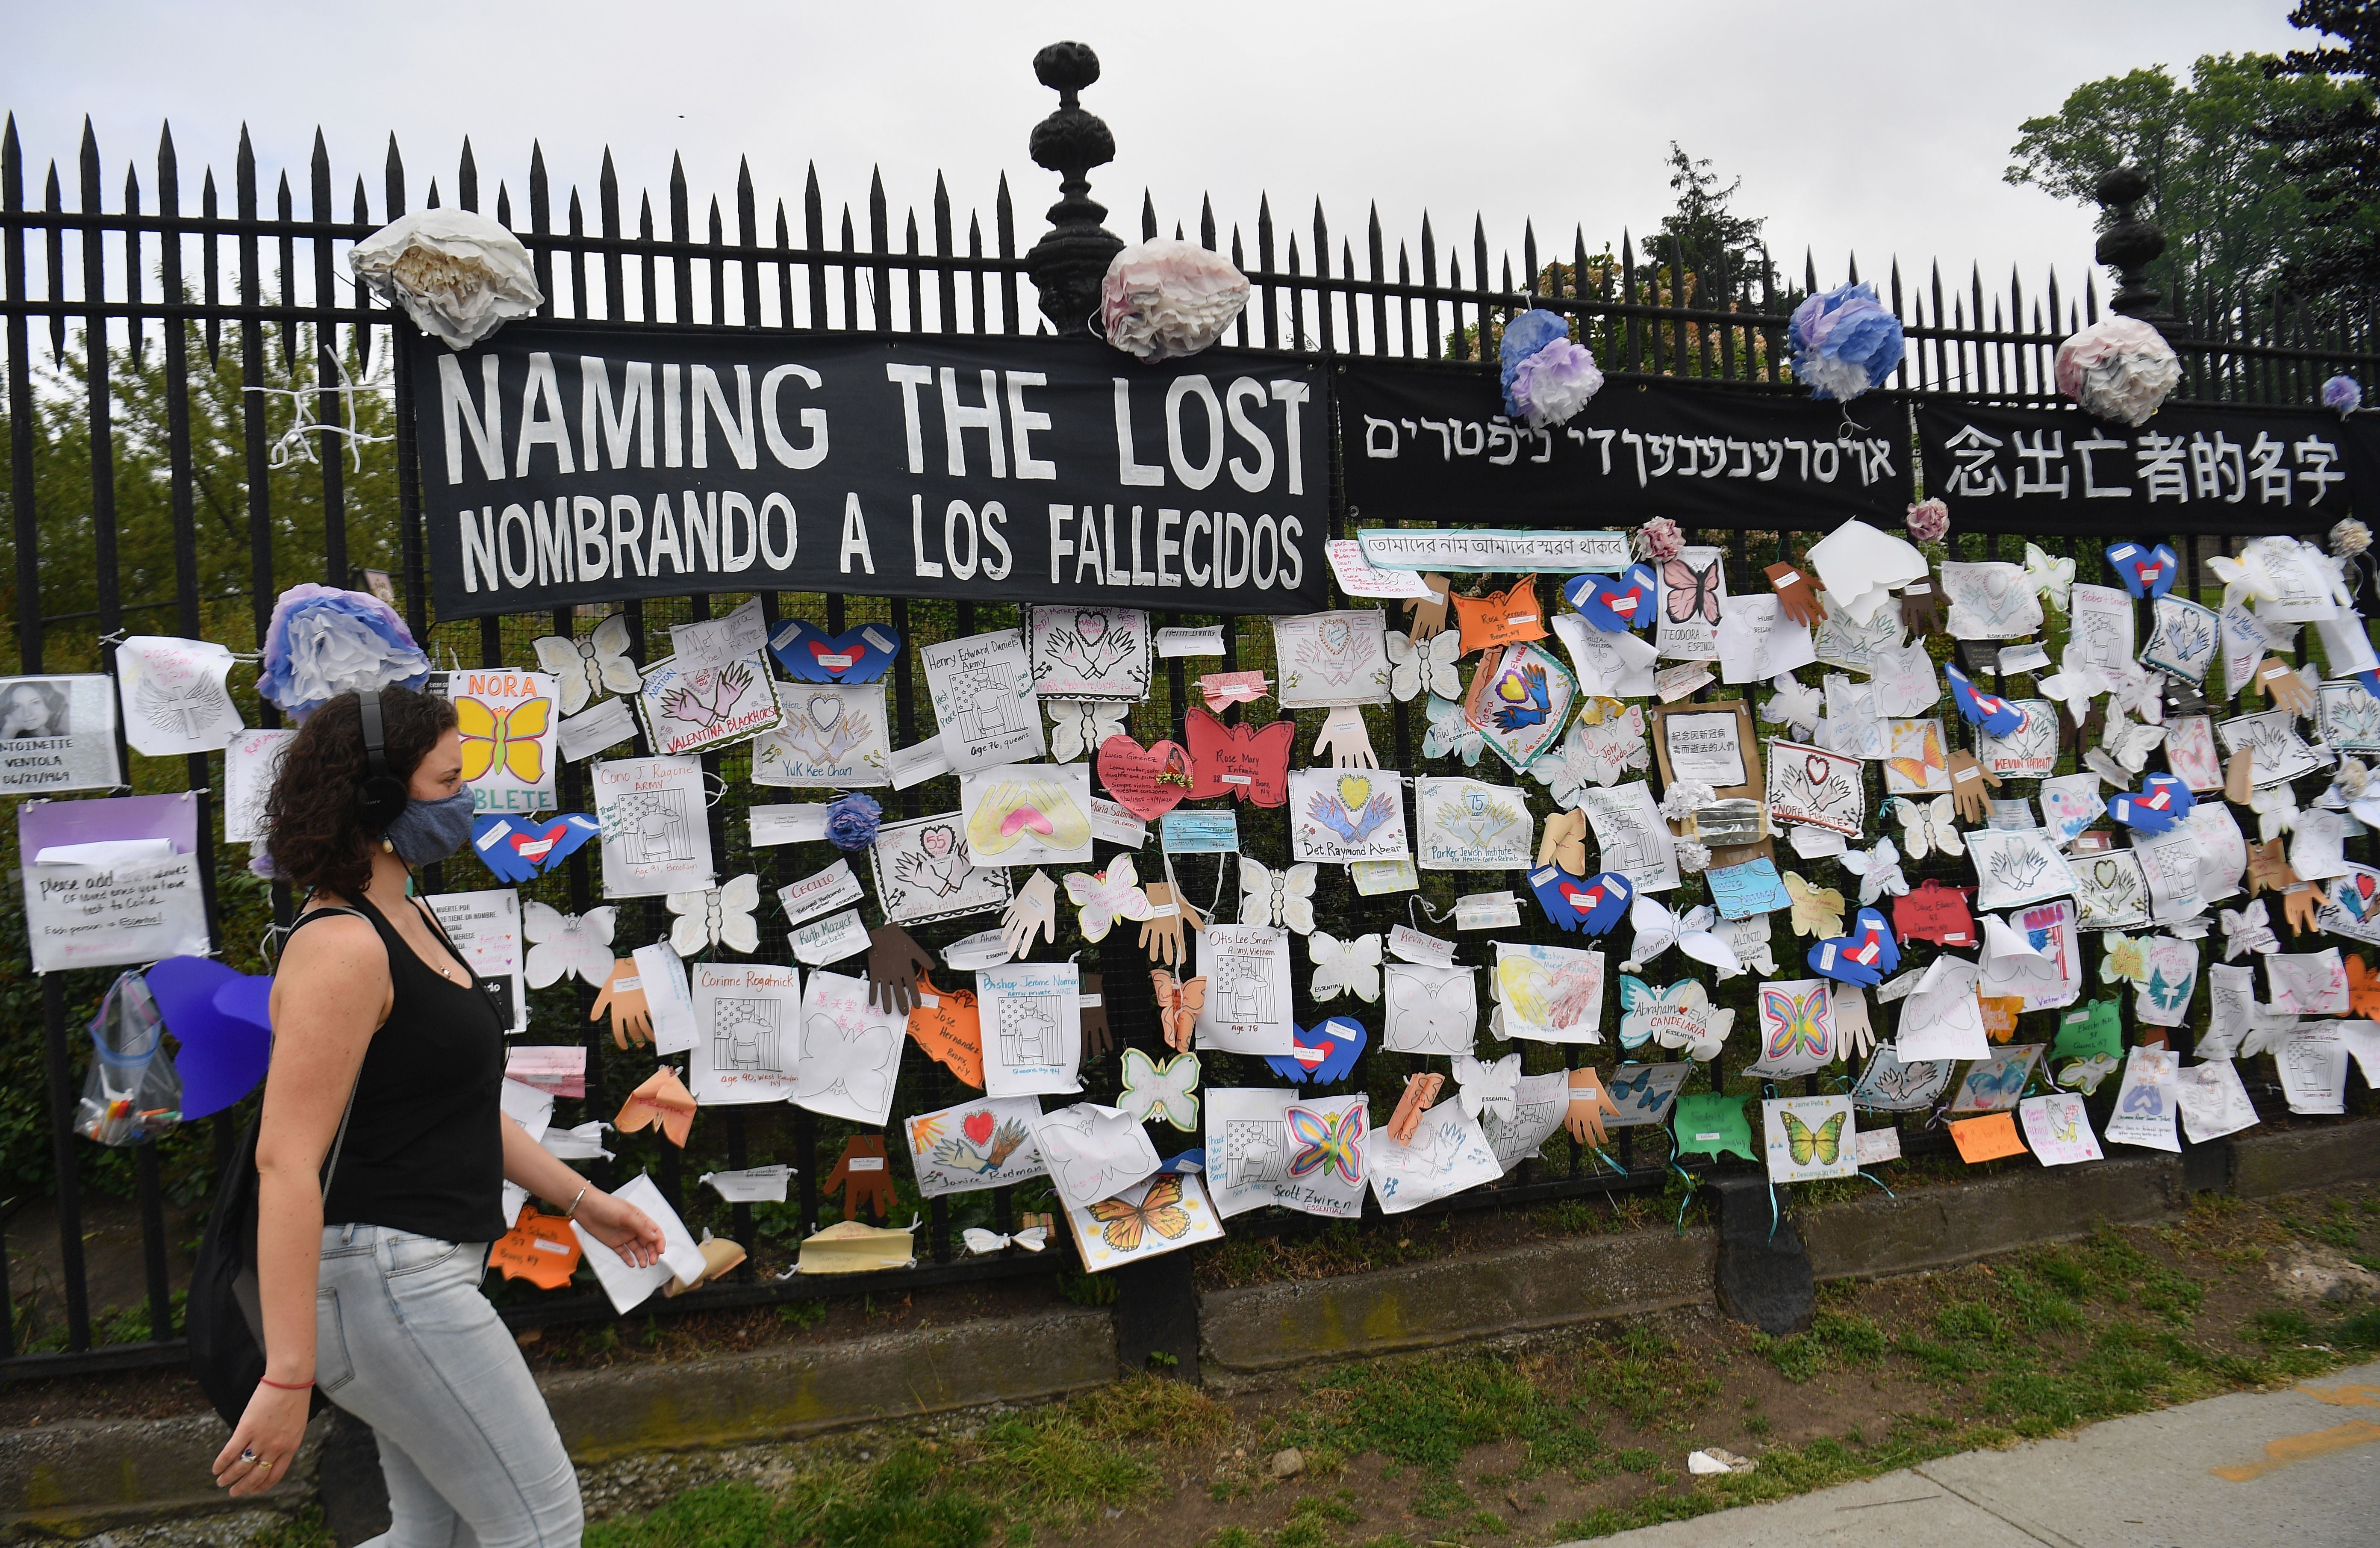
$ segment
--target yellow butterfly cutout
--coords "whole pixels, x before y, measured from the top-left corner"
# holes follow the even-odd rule
[[[540,785],[545,776],[542,738],[549,727],[552,701],[543,697],[530,698],[501,711],[476,698],[462,695],[454,701],[464,756],[462,776],[466,783],[476,782],[502,767],[524,784]]]
[[[1781,878],[1792,900],[1791,921],[1797,935],[1822,939],[1842,935],[1845,901],[1839,889],[1815,887],[1796,872],[1785,872]]]
[[[1922,754],[1918,759],[1896,756],[1887,759],[1888,768],[1911,786],[1923,790],[1932,789],[1936,784],[1936,775],[1946,771],[1946,759],[1938,723],[1928,722],[1925,728]]]

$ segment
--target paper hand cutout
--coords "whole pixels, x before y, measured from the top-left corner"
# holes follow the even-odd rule
[[[1900,617],[1912,639],[1919,640],[1941,628],[1941,593],[1934,580],[1930,579],[1911,582],[1900,594]]]
[[[1411,614],[1409,638],[1417,642],[1445,630],[1451,583],[1446,576],[1432,574],[1422,578],[1430,593],[1428,597],[1402,599],[1400,604]]]
[[[2320,884],[2306,883],[2297,876],[2287,857],[2283,840],[2276,837],[2271,842],[2249,846],[2248,881],[2252,898],[2267,889],[2282,894],[2285,917],[2296,936],[2316,929],[2316,910],[2330,901]]]
[[[1780,603],[1780,612],[1791,623],[1815,628],[1823,622],[1823,611],[1815,588],[1806,574],[1795,564],[1784,562],[1767,567],[1766,574]]]
[[[1330,708],[1313,750],[1318,755],[1327,748],[1331,750],[1333,766],[1342,768],[1357,767],[1378,768],[1377,761],[1361,709],[1354,705],[1342,705]]]
[[[834,1165],[821,1184],[821,1190],[829,1194],[843,1193],[844,1220],[853,1220],[864,1204],[880,1221],[888,1220],[898,1202],[886,1155],[885,1143],[882,1134],[859,1134],[848,1138]]]
[[[1985,770],[1971,751],[1956,750],[1949,754],[1947,764],[1951,783],[1951,794],[1959,817],[1969,823],[1981,823],[1987,820],[1990,810],[1988,789],[1998,789],[2001,785],[2001,779]]]
[[[1564,1124],[1572,1140],[1600,1149],[1609,1142],[1606,1119],[1618,1116],[1620,1111],[1597,1071],[1590,1067],[1568,1071],[1568,1104]]]
[[[1621,633],[1642,628],[1653,620],[1659,592],[1658,579],[1651,567],[1641,564],[1632,567],[1623,576],[1583,575],[1575,577],[1563,587],[1565,598],[1582,617],[1602,633]]]
[[[2160,835],[2171,830],[2194,809],[2195,799],[2182,781],[2168,774],[2148,774],[2140,792],[2117,795],[2107,803],[2110,815],[2118,822],[2146,835]]]
[[[1589,828],[1584,810],[1572,809],[1551,812],[1547,819],[1536,862],[1540,866],[1556,865],[1574,876],[1585,874],[1585,843]]]
[[[2162,542],[2150,547],[2126,541],[2109,545],[2106,551],[2107,559],[2131,598],[2160,598],[2172,589],[2178,571],[2178,555],[2170,546]]]
[[[1208,981],[1203,975],[1177,982],[1172,972],[1155,969],[1150,975],[1162,1033],[1168,1045],[1178,1053],[1189,1049],[1198,1014],[1205,1003]]]
[[[1112,1051],[1113,1043],[1103,992],[1103,977],[1100,973],[1079,973],[1080,1022],[1082,1048],[1085,1056],[1102,1054]]]
[[[1838,1052],[1863,1060],[1874,1054],[1875,1036],[1866,996],[1862,987],[1840,982],[1832,993]]]
[[[1144,889],[1150,906],[1150,915],[1140,923],[1138,944],[1150,961],[1172,968],[1182,962],[1185,947],[1183,928],[1185,921],[1192,930],[1203,932],[1207,922],[1187,901],[1177,896],[1175,888],[1169,883],[1152,883]]]
[[[907,1014],[916,1003],[917,976],[931,966],[932,957],[900,927],[887,922],[870,932],[867,967],[870,1006]]]
[[[1861,908],[1847,934],[1815,943],[1805,956],[1810,968],[1823,977],[1856,986],[1872,986],[1899,967],[1900,953],[1892,932],[1881,913],[1872,908]]]
[[[2248,691],[2263,690],[2270,695],[2276,707],[2296,715],[2308,715],[2314,712],[2314,696],[2297,669],[2275,656],[2266,656],[2251,676]]]
[[[633,1044],[649,1045],[652,1040],[649,1003],[633,957],[615,958],[610,974],[589,1010],[589,1020],[600,1020],[608,1009],[611,1016],[615,1046],[624,1051]],[[622,981],[638,981],[638,987],[625,990],[618,987]]]
[[[1044,871],[1037,868],[1028,880],[1016,889],[1002,918],[1002,944],[1012,958],[1021,960],[1027,957],[1034,935],[1039,932],[1046,943],[1054,945],[1056,885]]]
[[[1393,1113],[1387,1132],[1399,1144],[1410,1144],[1421,1117],[1436,1102],[1445,1078],[1436,1073],[1425,1072],[1408,1076],[1402,1094]]]
[[[1945,663],[1945,672],[1951,684],[1955,702],[1962,717],[1995,737],[2007,737],[2024,725],[2026,712],[1998,696],[1980,691],[1958,663]]]
[[[1311,1027],[1295,1029],[1293,1054],[1263,1056],[1274,1072],[1293,1083],[1339,1081],[1349,1074],[1369,1041],[1366,1028],[1351,1018],[1334,1015]]]
[[[625,1134],[658,1125],[670,1142],[684,1149],[697,1104],[671,1066],[662,1066],[630,1094],[614,1121],[614,1129]]]

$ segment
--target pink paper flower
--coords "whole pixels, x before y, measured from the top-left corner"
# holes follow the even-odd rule
[[[1939,542],[1948,532],[1949,522],[1949,512],[1946,503],[1938,498],[1930,498],[1907,507],[1906,525],[1912,537],[1922,542]]]
[[[1639,543],[1645,556],[1656,563],[1677,557],[1682,547],[1682,534],[1674,520],[1664,518],[1655,518],[1645,522],[1638,530]]]

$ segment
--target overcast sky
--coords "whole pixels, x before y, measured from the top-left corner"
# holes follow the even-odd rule
[[[781,196],[797,216],[805,165],[815,163],[830,204],[862,201],[878,167],[895,207],[926,204],[940,169],[959,209],[988,208],[1001,173],[1012,180],[1023,245],[1040,233],[1056,182],[1026,155],[1029,128],[1055,104],[1029,69],[1039,44],[1074,37],[1098,49],[1105,77],[1084,99],[1111,125],[1120,152],[1092,181],[1120,235],[1135,238],[1144,188],[1170,230],[1211,192],[1220,222],[1252,225],[1259,192],[1303,230],[1319,196],[1337,233],[1355,235],[1377,201],[1391,253],[1430,211],[1442,244],[1484,215],[1492,250],[1516,251],[1524,218],[1565,250],[1574,225],[1595,245],[1654,226],[1670,205],[1664,155],[1671,139],[1742,183],[1738,208],[1766,217],[1780,257],[1814,248],[1823,283],[1839,280],[1847,250],[1876,277],[1895,254],[1912,281],[1933,259],[2000,287],[2015,264],[2031,292],[2053,262],[2070,287],[2090,261],[2091,213],[2000,180],[2021,120],[2054,110],[2076,83],[2161,62],[2180,78],[2199,55],[2291,47],[2288,0],[1685,0],[1529,6],[1215,0],[1204,5],[747,4],[414,0],[402,6],[0,0],[0,107],[15,113],[34,185],[55,156],[69,193],[82,116],[94,119],[114,208],[129,155],[150,169],[162,119],[171,118],[193,202],[201,163],[226,183],[240,123],[249,125],[267,182],[289,166],[303,213],[305,162],[317,124],[329,139],[342,216],[358,172],[377,204],[388,134],[404,146],[417,204],[434,173],[451,202],[455,150],[470,136],[490,209],[499,177],[519,196],[533,139],[559,185],[592,186],[607,145],[627,189],[664,187],[672,152],[683,152],[699,221],[709,194],[732,195],[739,153],[749,157],[764,215]]]

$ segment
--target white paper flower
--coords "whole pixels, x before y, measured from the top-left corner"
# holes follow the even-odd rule
[[[2056,356],[2055,377],[2058,388],[2095,416],[2137,426],[2153,415],[2181,379],[2179,358],[2155,327],[2137,319],[2114,315],[2082,330],[2062,342]]]
[[[443,208],[416,212],[395,220],[356,245],[349,254],[352,272],[382,301],[401,305],[418,325],[456,350],[464,350],[490,336],[507,320],[531,315],[545,300],[528,252],[516,237],[495,221],[472,212]]]
[[[1668,788],[1659,809],[1662,816],[1671,823],[1682,823],[1694,812],[1714,803],[1717,798],[1715,790],[1706,783],[1697,780],[1683,779],[1673,782]]]
[[[1212,345],[1245,307],[1250,290],[1248,280],[1222,256],[1184,240],[1158,240],[1126,247],[1113,258],[1103,282],[1100,323],[1109,343],[1147,361],[1193,355]]]

